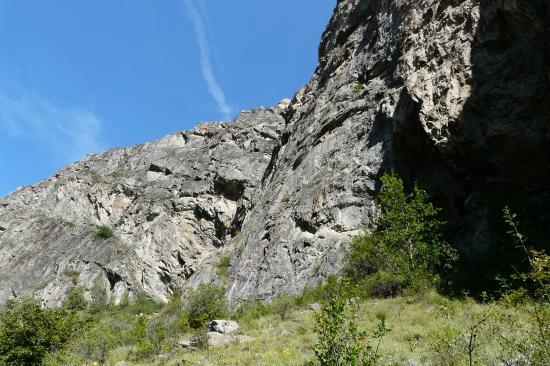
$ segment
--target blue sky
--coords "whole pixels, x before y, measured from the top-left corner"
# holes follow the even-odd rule
[[[309,80],[316,66],[319,40],[335,5],[335,0],[285,0],[269,1],[247,0],[79,0],[0,0],[0,157],[0,195],[7,194],[19,186],[31,184],[50,175],[67,163],[80,159],[87,153],[146,142],[178,130],[189,129],[201,121],[222,120],[234,117],[243,109],[272,105],[289,96]]]

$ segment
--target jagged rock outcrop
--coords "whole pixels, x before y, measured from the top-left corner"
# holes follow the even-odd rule
[[[550,221],[550,174],[545,167],[550,157],[550,3],[543,1],[460,1],[418,0],[414,1],[350,0],[339,2],[321,42],[319,65],[312,79],[292,100],[286,118],[287,123],[258,193],[258,201],[245,220],[244,227],[255,228],[243,238],[245,251],[234,263],[229,285],[229,298],[256,296],[267,299],[280,292],[296,292],[339,268],[348,236],[371,221],[378,177],[384,170],[395,169],[410,182],[417,179],[445,207],[454,227],[454,242],[468,256],[479,254],[492,244],[490,216],[515,199],[508,194],[501,196],[500,206],[488,207],[497,200],[495,191],[515,192],[529,206],[539,208],[538,224]]]
[[[464,0],[340,0],[320,43],[318,67],[311,81],[292,98],[275,107],[243,113],[233,124],[211,123],[140,146],[109,151],[65,168],[48,180],[22,189],[0,201],[0,300],[31,293],[44,299],[47,304],[58,304],[75,281],[89,290],[99,282],[115,301],[128,292],[134,295],[141,291],[162,300],[174,289],[214,280],[218,253],[232,254],[227,293],[230,300],[252,297],[268,299],[280,293],[297,292],[340,270],[348,239],[373,220],[379,175],[395,168],[409,183],[417,179],[428,190],[449,215],[455,242],[468,257],[490,250],[493,240],[491,216],[506,203],[522,202],[537,213],[535,226],[546,227],[550,222],[550,143],[550,4],[543,0]],[[103,240],[94,235],[94,225],[104,224],[114,228],[114,238]]]
[[[284,123],[282,115],[287,105],[283,103],[277,107],[245,112],[233,123],[216,123],[202,124],[190,131],[176,133],[154,142],[130,148],[116,149],[84,159],[63,169],[46,181],[19,190],[0,201],[0,221],[3,229],[0,233],[0,300],[28,294],[42,298],[47,305],[58,305],[73,285],[78,284],[89,290],[105,287],[113,301],[119,301],[126,292],[135,295],[142,291],[160,300],[165,299],[172,289],[179,288],[226,243],[240,226],[240,213],[249,207],[252,192],[260,182]],[[99,224],[113,228],[113,237],[105,239],[98,237],[95,232]],[[204,273],[207,278],[216,273]]]

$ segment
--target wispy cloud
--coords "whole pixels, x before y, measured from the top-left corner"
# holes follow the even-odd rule
[[[78,109],[69,109],[54,105],[44,98],[34,93],[23,97],[16,97],[0,94],[0,128],[13,138],[27,139],[47,146],[51,149],[65,161],[73,161],[82,158],[85,154],[102,150],[99,142],[102,126],[102,122],[90,111]]]
[[[187,13],[191,20],[195,29],[196,37],[200,51],[200,58],[202,74],[207,84],[209,92],[214,99],[220,112],[223,116],[224,119],[230,119],[232,114],[232,109],[227,102],[224,92],[217,81],[213,71],[210,44],[207,35],[204,19],[192,0],[184,0]]]

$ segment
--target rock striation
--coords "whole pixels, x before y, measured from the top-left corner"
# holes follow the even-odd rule
[[[281,293],[295,293],[340,270],[349,238],[364,226],[372,224],[379,176],[387,170],[397,170],[409,184],[417,179],[445,209],[453,228],[454,241],[468,257],[491,250],[493,213],[505,204],[521,201],[537,212],[535,226],[546,227],[550,222],[550,4],[545,0],[396,0],[339,0],[319,46],[319,65],[310,82],[293,97],[272,108],[243,112],[233,123],[209,123],[144,145],[105,152],[64,168],[48,180],[19,190],[0,200],[0,301],[27,294],[41,297],[46,305],[60,304],[72,286],[81,285],[90,297],[95,289],[105,289],[113,302],[142,293],[163,301],[173,290],[212,281],[225,282],[231,303],[241,298],[269,299]],[[220,254],[231,256],[227,279],[218,271]],[[103,240],[95,234],[96,226],[112,227],[114,236]]]
[[[89,157],[63,169],[47,180],[30,187],[22,188],[0,201],[0,220],[3,229],[0,233],[0,300],[31,294],[43,299],[46,305],[59,305],[75,283],[89,291],[105,289],[112,301],[119,302],[127,294],[135,296],[142,292],[162,301],[173,289],[180,288],[227,243],[241,224],[242,214],[250,205],[252,193],[261,182],[262,175],[271,158],[271,153],[284,125],[283,113],[286,107],[284,103],[277,107],[244,112],[232,123],[204,123],[190,131],[180,132],[151,143],[129,148],[117,149]],[[103,238],[96,235],[97,226],[106,226],[113,229],[113,237]],[[200,273],[205,282],[216,273]]]

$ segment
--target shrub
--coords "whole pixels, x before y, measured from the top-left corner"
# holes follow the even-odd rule
[[[113,232],[111,228],[105,225],[101,225],[101,226],[96,227],[96,236],[97,236],[104,239],[108,239],[112,237],[113,237]]]
[[[71,288],[68,294],[64,305],[67,309],[74,310],[83,310],[87,308],[88,304],[85,298],[84,294],[84,290],[81,286],[78,286]]]
[[[123,345],[124,336],[124,332],[128,332],[130,325],[120,321],[120,319],[114,319],[102,313],[102,319],[98,321],[90,321],[89,325],[64,347],[63,351],[57,352],[48,358],[45,363],[47,365],[92,365],[94,361],[102,365],[106,360],[109,352],[115,348]]]
[[[291,295],[282,295],[275,299],[269,304],[269,308],[273,314],[275,314],[279,316],[281,320],[286,320],[291,310],[296,307],[296,297]]]
[[[438,210],[428,200],[427,194],[415,184],[413,191],[409,194],[404,193],[403,182],[396,174],[386,174],[381,177],[382,187],[379,197],[380,214],[376,222],[377,228],[373,233],[366,228],[363,234],[353,239],[348,258],[347,274],[353,279],[358,282],[373,273],[380,271],[385,272],[384,279],[389,275],[396,277],[392,284],[385,283],[395,290],[399,290],[402,286],[420,288],[440,283],[438,272],[444,267],[448,267],[456,257],[456,252],[441,240],[441,230],[443,223],[437,218]]]
[[[360,281],[357,285],[357,291],[358,295],[364,298],[372,297],[383,298],[394,297],[400,295],[406,286],[405,278],[383,271],[378,271]]]
[[[46,354],[57,350],[72,337],[79,325],[76,315],[72,312],[61,309],[42,309],[37,301],[26,299],[8,303],[5,310],[0,314],[0,364],[13,365],[39,365]]]
[[[96,280],[90,290],[90,295],[91,299],[90,306],[92,312],[98,312],[106,308],[108,301],[107,289],[103,285],[102,281],[98,281]]]
[[[185,309],[188,315],[189,325],[193,328],[197,329],[205,325],[206,322],[218,318],[222,318],[226,316],[228,312],[225,300],[225,293],[224,289],[213,284],[200,284],[196,290],[190,290],[185,303]]]
[[[131,337],[136,344],[136,348],[130,356],[131,359],[136,360],[140,360],[147,359],[156,354],[157,349],[153,343],[149,340],[147,332],[148,328],[148,320],[146,316],[140,316],[137,318],[131,333]]]
[[[170,336],[174,336],[180,333],[187,332],[189,329],[189,324],[188,315],[185,310],[184,305],[182,299],[181,293],[176,292],[170,297],[169,301],[163,309],[158,320],[167,325],[168,335]]]
[[[231,265],[231,258],[230,256],[226,254],[222,254],[219,258],[219,260],[217,264],[217,269],[218,275],[219,275],[223,278],[227,278],[229,273],[229,269]]]
[[[504,283],[504,301],[517,307],[525,313],[530,322],[529,329],[525,329],[525,336],[520,339],[509,339],[502,336],[502,343],[505,349],[513,349],[525,358],[529,364],[538,365],[548,364],[550,360],[550,256],[543,251],[538,251],[528,246],[527,237],[520,232],[517,216],[506,207],[503,212],[504,219],[509,229],[508,234],[512,236],[518,248],[522,249],[528,263],[528,270],[524,273],[517,272],[511,279],[511,283]]]
[[[321,366],[354,365],[373,365],[376,361],[378,357],[378,347],[383,336],[389,332],[389,328],[386,327],[384,318],[381,319],[377,329],[374,334],[378,340],[378,344],[374,347],[370,345],[365,346],[365,342],[367,334],[358,330],[355,317],[357,306],[350,298],[349,288],[346,282],[340,282],[340,293],[333,294],[331,298],[323,304],[321,311],[316,319],[315,331],[319,334],[318,342],[314,348],[314,352]]]
[[[241,300],[233,310],[232,316],[241,321],[245,321],[245,322],[254,320],[267,315],[270,313],[269,308],[266,304],[259,300],[255,299],[256,300]]]

